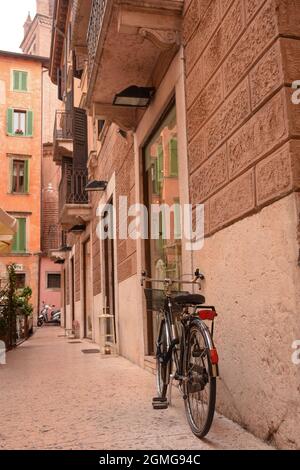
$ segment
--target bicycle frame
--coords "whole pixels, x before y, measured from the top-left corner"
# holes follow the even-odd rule
[[[179,381],[184,380],[184,357],[185,351],[188,346],[189,339],[186,333],[186,322],[192,321],[193,318],[197,318],[203,334],[206,339],[207,348],[210,352],[215,348],[213,340],[213,324],[211,333],[206,323],[198,317],[189,316],[187,320],[181,320],[182,330],[180,340],[178,336],[177,327],[172,309],[172,304],[171,299],[167,296],[165,308],[163,312],[166,327],[168,350],[162,361],[166,366],[171,359],[174,351],[174,359],[176,368],[177,378]],[[212,368],[209,372],[211,377],[218,377],[219,373],[218,364],[212,364]],[[158,336],[157,349],[157,355],[160,354],[159,348],[160,340]],[[178,356],[176,346],[180,343],[179,358]],[[162,333],[160,330],[159,335]]]

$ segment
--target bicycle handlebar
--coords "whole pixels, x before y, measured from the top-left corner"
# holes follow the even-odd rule
[[[157,279],[148,277],[146,271],[141,272],[141,285],[143,288],[145,281],[162,283],[166,286],[171,286],[174,284],[199,284],[200,290],[201,288],[201,281],[206,279],[203,273],[202,274],[198,268],[195,273],[195,277],[192,281],[188,281],[180,279],[172,279],[168,278],[162,279]]]

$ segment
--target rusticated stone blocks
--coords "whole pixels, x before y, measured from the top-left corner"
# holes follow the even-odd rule
[[[199,132],[199,133],[192,142],[189,146],[189,167],[190,173],[191,173],[204,162],[207,158],[207,152],[205,134],[204,130],[203,130]]]
[[[240,85],[236,91],[225,101],[221,107],[209,122],[206,127],[207,145],[208,154],[212,153],[229,135],[232,131],[246,119],[250,112],[250,101],[248,80],[244,80]]]
[[[218,30],[213,37],[204,53],[204,62],[205,66],[204,73],[204,81],[206,82],[211,76],[229,51],[230,49],[235,43],[244,29],[245,23],[244,24],[243,2],[239,0],[236,0],[231,7]]]
[[[228,94],[239,81],[240,81],[260,55],[269,47],[271,42],[275,39],[278,34],[278,29],[273,0],[269,0],[266,4],[248,27],[246,31],[229,56],[224,65],[225,94]]]
[[[285,83],[289,83],[290,84],[294,81],[300,79],[300,40],[283,38],[280,41],[282,57],[283,66],[284,78]]]
[[[191,175],[191,203],[196,204],[202,202],[224,185],[228,180],[226,144],[222,148],[213,155]]]
[[[287,193],[293,188],[293,180],[291,162],[289,150],[289,145],[286,145],[283,149],[265,159],[257,165],[256,170],[257,205],[262,205]]]
[[[219,7],[219,0],[212,0],[212,1],[204,15],[202,17],[199,25],[195,34],[191,39],[187,46],[186,51],[186,67],[188,73],[202,53],[209,40],[213,33],[216,29],[219,23],[220,16]]]
[[[237,220],[300,187],[300,124],[300,105],[292,104],[292,90],[289,84],[300,79],[300,0],[222,0],[205,3],[205,11],[193,19],[197,24],[189,36],[186,45],[186,71],[187,123],[191,203],[196,204],[205,201],[209,217],[206,221],[205,234],[211,234]],[[190,2],[189,15],[195,7],[194,2]]]
[[[266,98],[277,90],[284,83],[280,44],[278,40],[251,71],[249,77],[250,81],[251,99],[252,110],[255,110]]]
[[[221,0],[220,2],[221,6],[221,11],[223,17],[226,13],[229,7],[233,1],[234,0]]]
[[[229,173],[230,179],[243,171],[248,167],[252,165],[275,147],[279,145],[288,137],[288,130],[286,122],[285,103],[284,91],[281,91],[269,102],[254,115],[228,142],[228,151]]]
[[[279,31],[280,35],[296,37],[300,38],[300,0],[273,0],[276,5],[277,18],[278,18]]]
[[[187,108],[189,108],[194,101],[197,96],[203,88],[204,82],[203,70],[204,70],[203,58],[201,57],[197,62],[195,66],[191,72],[188,76],[186,80],[186,90]]]
[[[251,170],[234,181],[219,192],[210,200],[210,231],[213,232],[238,219],[254,210],[255,206],[254,177],[254,169]]]
[[[222,77],[220,72],[214,78],[203,91],[197,99],[191,108],[188,113],[188,136],[190,141],[198,129],[200,129],[213,112],[222,101],[223,97]]]
[[[265,1],[266,0],[245,0],[245,4],[246,16],[247,23],[249,23],[258,10]]]
[[[192,0],[189,6],[185,16],[183,30],[183,40],[185,44],[193,33],[203,15],[207,9],[211,0]]]

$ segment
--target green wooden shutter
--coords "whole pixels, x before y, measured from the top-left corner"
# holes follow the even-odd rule
[[[17,232],[14,237],[13,242],[12,251],[16,253],[22,253],[26,252],[26,218],[18,218],[18,228]]]
[[[8,108],[7,111],[7,134],[9,135],[13,135],[13,114],[14,110],[12,108]]]
[[[12,193],[13,191],[13,159],[11,158],[9,158],[9,193]]]
[[[29,193],[29,186],[30,174],[29,170],[30,166],[29,160],[25,160],[25,172],[24,176],[25,180],[25,193]]]
[[[20,218],[19,221],[19,231],[18,229],[19,235],[19,248],[20,252],[26,252],[26,218]]]
[[[163,157],[163,147],[164,146],[160,145],[158,147],[158,156],[157,173],[157,178],[159,182],[161,182],[163,178]]]
[[[20,89],[19,86],[20,72],[16,71],[13,71],[13,89],[14,91],[18,91]]]
[[[178,177],[178,150],[177,139],[171,139],[170,144],[170,176],[174,177]]]
[[[20,72],[20,90],[25,91],[27,91],[27,83],[28,73],[26,72]]]
[[[26,136],[30,136],[29,137],[33,135],[33,112],[31,111],[27,111],[26,116]]]

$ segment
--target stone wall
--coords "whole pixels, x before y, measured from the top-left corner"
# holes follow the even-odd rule
[[[115,174],[115,184],[116,200],[114,203],[116,207],[117,217],[116,225],[117,235],[119,232],[119,196],[128,196],[128,207],[135,202],[134,158],[133,142],[132,137],[124,138],[117,133],[118,129],[116,125],[112,125],[108,130],[105,138],[102,143],[98,158],[98,165],[96,171],[96,175],[97,179],[109,181]],[[118,247],[117,248],[118,278],[119,282],[123,281],[136,273],[136,242],[130,239],[126,240],[120,240],[118,235],[117,240]],[[93,200],[93,209],[95,213],[99,200]],[[99,219],[97,217],[94,222],[97,224]]]
[[[264,1],[244,0],[224,1],[212,0],[211,2],[193,0],[187,3],[184,24],[186,68],[187,117],[191,198],[193,204],[205,202],[207,207],[206,235],[209,235],[243,217],[261,209],[265,205],[299,188],[299,142],[295,139],[299,136],[300,122],[300,108],[291,103],[291,82],[297,79],[299,74],[300,24],[296,17],[300,10],[300,2],[268,0]]]
[[[219,312],[216,339],[221,361],[218,400],[218,409],[260,437],[281,448],[299,448],[300,428],[296,418],[299,414],[299,370],[291,361],[292,342],[300,337],[299,320],[300,299],[299,294],[299,192],[300,158],[300,107],[291,103],[292,81],[300,79],[300,0],[191,0],[185,2],[184,35],[186,62],[186,84],[188,151],[190,179],[190,195],[192,204],[205,203],[206,212],[205,228],[206,238],[203,250],[194,256],[194,264],[206,273],[204,291],[208,304],[215,304]]]

